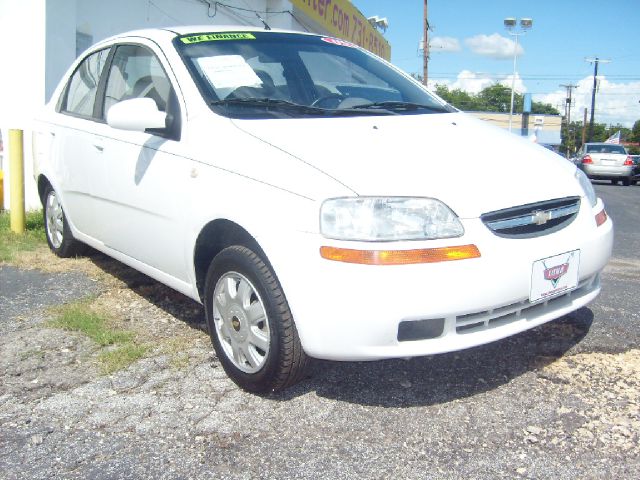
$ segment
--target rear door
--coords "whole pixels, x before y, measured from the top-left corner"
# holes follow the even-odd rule
[[[56,108],[57,112],[50,119],[49,129],[50,141],[53,146],[52,164],[55,171],[55,187],[61,196],[67,219],[77,230],[96,239],[98,222],[94,214],[96,207],[96,183],[102,174],[100,159],[102,155],[103,143],[97,131],[101,121],[97,112],[97,101],[101,84],[101,75],[108,61],[111,48],[106,48],[90,54],[79,63],[63,92]]]

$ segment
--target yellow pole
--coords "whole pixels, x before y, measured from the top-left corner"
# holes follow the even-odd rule
[[[9,148],[10,164],[9,168],[10,180],[10,223],[11,231],[20,234],[24,233],[25,229],[25,203],[24,180],[23,136],[22,130],[12,129],[9,132]]]

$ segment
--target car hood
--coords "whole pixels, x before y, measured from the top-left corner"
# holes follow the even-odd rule
[[[234,124],[243,131],[298,158],[363,196],[416,196],[437,198],[444,202],[462,218],[474,218],[487,212],[538,201],[583,194],[578,182],[574,180],[575,166],[559,156],[531,142],[462,113],[269,120],[233,120]]]

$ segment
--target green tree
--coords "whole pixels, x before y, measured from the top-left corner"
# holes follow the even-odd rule
[[[511,96],[511,89],[497,83],[485,88],[477,95],[477,99],[479,102],[479,110],[497,112],[510,112]],[[517,106],[521,104],[521,97],[517,92],[514,96],[514,112],[517,112]]]
[[[594,123],[592,142],[603,142],[620,130],[621,134],[621,142],[635,142],[634,137],[634,130],[623,126],[619,124],[611,125],[607,125],[603,123]],[[562,153],[568,150],[571,156],[582,146],[582,138],[583,124],[580,120],[579,122],[573,122],[567,127],[564,123],[562,127],[561,134],[562,141],[561,148]],[[640,133],[640,120],[633,125],[637,132]],[[586,124],[586,138],[588,138],[589,123]],[[628,151],[636,151],[632,146]]]
[[[559,111],[556,108],[549,104],[541,102],[532,101],[532,114],[545,114],[558,115]]]
[[[462,110],[474,110],[476,105],[476,101],[474,97],[465,91],[458,89],[449,90],[447,86],[438,84],[440,85],[436,85],[436,93],[442,98],[452,105]]]
[[[631,130],[629,137],[629,141],[632,142],[636,143],[640,143],[640,120],[637,120],[634,124]]]
[[[441,97],[454,106],[464,111],[482,111],[508,113],[510,111],[511,95],[511,89],[501,84],[495,83],[475,95],[471,94],[459,89],[450,89],[445,85],[436,85],[436,93]],[[551,105],[540,102],[532,102],[532,114],[559,114],[559,112]],[[516,92],[514,96],[514,113],[522,113],[524,96]]]

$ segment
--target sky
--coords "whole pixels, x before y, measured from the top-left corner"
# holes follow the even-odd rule
[[[549,103],[563,113],[567,89],[559,85],[574,84],[571,119],[582,120],[584,107],[590,108],[593,84],[594,64],[585,60],[597,57],[606,61],[599,64],[595,114],[596,122],[631,126],[640,116],[640,0],[428,0],[430,58],[428,66],[429,86],[439,83],[475,93],[497,81],[511,87],[513,68],[514,37],[503,26],[504,17],[532,18],[533,28],[518,37],[519,46],[517,59],[516,92],[532,94],[534,100]],[[386,17],[389,23],[385,36],[391,45],[393,63],[407,72],[422,74],[422,53],[419,49],[422,38],[424,2],[419,0],[353,0],[354,5],[367,17],[373,16]]]

